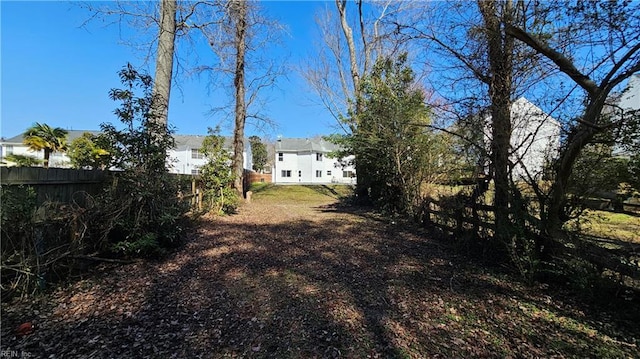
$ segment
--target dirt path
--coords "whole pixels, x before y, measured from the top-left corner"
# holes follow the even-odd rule
[[[527,289],[469,265],[438,244],[366,213],[334,206],[335,199],[328,196],[299,202],[258,198],[235,215],[206,222],[198,229],[184,249],[162,262],[144,262],[118,267],[102,267],[94,277],[76,283],[30,305],[3,306],[2,350],[25,351],[34,357],[53,358],[171,358],[263,357],[282,358],[347,357],[524,357],[609,356],[629,357],[636,353],[638,338],[614,339],[618,329],[615,325],[604,332],[584,313],[547,295],[543,288]],[[38,326],[33,334],[17,339],[11,332],[22,321],[33,321]]]

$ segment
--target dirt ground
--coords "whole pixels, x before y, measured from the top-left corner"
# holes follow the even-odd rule
[[[234,357],[269,358],[344,358],[591,357],[639,358],[638,302],[627,302],[629,317],[610,307],[589,307],[544,285],[525,287],[507,275],[478,267],[442,243],[360,208],[337,205],[337,197],[331,189],[308,189],[317,192],[301,197],[255,192],[252,203],[243,206],[237,215],[202,220],[183,248],[162,261],[142,261],[128,265],[100,264],[87,279],[76,281],[30,302],[2,304],[2,353],[41,358],[211,358]],[[16,336],[15,328],[25,322],[32,322],[36,328],[30,335]]]

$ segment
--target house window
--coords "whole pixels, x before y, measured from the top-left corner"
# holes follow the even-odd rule
[[[329,169],[327,172],[327,176],[331,176],[332,174],[332,173]]]
[[[316,177],[318,178],[322,177],[322,171],[320,170],[316,170]]]
[[[6,148],[6,154],[9,155],[13,154],[14,150],[14,146],[12,145],[7,145]]]
[[[302,177],[302,171],[298,171],[298,177]]]
[[[281,173],[281,177],[291,177],[291,171],[289,170],[282,170]]]
[[[200,169],[198,168],[194,168],[196,169],[192,169],[191,172],[192,175],[200,175]]]
[[[346,178],[350,178],[354,177],[353,172],[354,171],[343,171],[343,177]]]
[[[192,149],[191,152],[191,158],[194,159],[203,159],[204,157],[203,153],[199,150],[201,149]]]
[[[321,153],[316,153],[316,161],[322,161],[323,154]]]
[[[278,153],[278,161],[282,162],[283,160],[283,155],[285,154],[281,153]]]

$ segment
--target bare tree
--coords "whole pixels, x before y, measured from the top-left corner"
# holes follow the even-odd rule
[[[606,3],[578,2],[570,4],[551,4],[548,10],[555,20],[553,24],[558,31],[550,34],[535,32],[525,27],[514,24],[505,24],[505,32],[528,46],[549,62],[546,64],[559,72],[559,78],[571,80],[576,85],[566,92],[557,94],[560,98],[570,96],[574,93],[583,100],[584,105],[580,114],[567,124],[567,137],[554,167],[555,175],[546,209],[541,212],[547,239],[562,236],[562,225],[568,218],[565,208],[567,201],[568,180],[573,170],[574,163],[583,149],[600,133],[625,126],[631,118],[623,114],[618,116],[612,121],[610,116],[601,116],[606,105],[615,106],[611,101],[611,95],[614,90],[619,89],[621,84],[640,70],[640,4],[632,2],[618,1],[610,1]]]
[[[474,97],[482,101],[482,96],[464,93],[473,88],[470,78],[480,84],[478,88],[488,93],[491,116],[491,165],[496,187],[495,203],[498,209],[515,205],[508,199],[518,191],[514,188],[508,189],[509,171],[517,163],[509,163],[509,156],[519,149],[510,147],[508,137],[510,131],[509,104],[517,96],[524,93],[545,98],[548,112],[563,122],[564,142],[554,166],[554,175],[550,192],[543,190],[538,184],[535,176],[528,176],[538,198],[544,233],[547,239],[560,236],[562,225],[569,217],[566,212],[567,198],[567,182],[576,159],[585,145],[593,141],[596,135],[627,125],[631,116],[601,116],[604,106],[615,106],[610,97],[613,91],[619,91],[626,80],[640,69],[640,7],[639,3],[620,1],[598,2],[531,2],[519,0],[477,1],[477,12],[467,6],[466,2],[429,4],[436,7],[447,7],[449,16],[440,23],[436,17],[423,16],[414,22],[402,20],[397,27],[411,39],[428,39],[429,49],[448,54],[443,61],[447,67],[452,61],[460,66],[448,67],[452,76],[440,76],[442,96],[457,99],[446,104],[452,109],[473,103]],[[496,215],[496,222],[502,222],[499,217],[507,218],[507,211]],[[549,241],[538,243],[540,249],[551,247]],[[432,57],[432,66],[439,58]]]
[[[335,6],[328,5],[322,12],[316,15],[316,22],[320,35],[320,41],[316,47],[317,51],[312,54],[308,65],[300,71],[321,102],[348,134],[353,129],[351,125],[344,122],[349,112],[356,113],[360,79],[369,72],[377,57],[381,55],[391,56],[400,52],[399,44],[393,37],[395,25],[389,26],[391,19],[398,18],[411,3],[392,1],[375,2],[335,0]]]
[[[371,69],[379,55],[392,55],[399,50],[396,42],[392,41],[393,29],[389,28],[386,19],[397,17],[407,5],[403,2],[386,1],[382,2],[374,2],[335,0],[335,8],[328,5],[324,12],[315,19],[320,31],[321,42],[317,47],[319,53],[314,53],[309,66],[301,70],[308,83],[314,90],[323,105],[333,116],[346,135],[356,133],[358,126],[358,115],[361,111],[361,80]],[[365,202],[368,198],[368,176],[364,167],[357,168],[357,196]]]
[[[155,71],[152,103],[151,110],[151,118],[166,127],[168,123],[168,111],[172,78],[175,47],[177,5],[175,0],[162,0],[160,3],[160,18]]]
[[[514,22],[515,10],[511,0],[501,2],[488,0],[478,0],[478,6],[483,18],[487,47],[489,71],[484,80],[488,85],[489,97],[491,101],[490,109],[492,126],[491,159],[495,189],[494,201],[495,211],[496,235],[500,240],[508,238],[511,226],[509,218],[511,197],[509,186],[509,158],[512,126],[511,121],[511,99],[513,91],[513,81],[514,41],[511,37],[505,36],[502,24],[509,24]]]
[[[495,184],[494,203],[495,208],[496,238],[504,242],[513,230],[510,218],[512,209],[511,192],[511,157],[512,122],[511,113],[512,101],[519,90],[518,85],[531,74],[526,70],[530,63],[529,56],[517,46],[514,39],[506,35],[504,25],[524,21],[526,8],[521,1],[507,0],[479,0],[473,7],[466,1],[429,4],[417,9],[413,16],[401,20],[396,25],[407,41],[418,41],[424,45],[425,52],[432,52],[425,60],[434,70],[434,76],[430,77],[438,95],[446,100],[434,106],[441,117],[452,118],[456,123],[455,128],[451,122],[437,125],[439,129],[459,137],[482,150],[485,140],[489,139],[489,175]],[[438,13],[449,13],[448,18],[438,17]]]
[[[91,21],[97,18],[113,20],[112,24],[130,26],[141,33],[134,39],[122,39],[126,44],[134,48],[139,49],[146,53],[145,62],[155,59],[155,70],[152,105],[150,115],[156,122],[166,128],[168,121],[168,114],[171,88],[174,81],[174,70],[177,58],[176,41],[179,37],[185,38],[189,36],[189,29],[204,25],[192,23],[195,15],[209,3],[207,2],[179,2],[175,0],[162,0],[158,2],[136,2],[118,1],[97,5],[91,2],[80,5],[89,11],[92,16],[82,25],[85,26]]]
[[[234,0],[232,1],[214,1],[208,10],[199,14],[199,22],[207,25],[198,27],[217,58],[215,63],[199,66],[196,72],[209,74],[211,84],[215,87],[231,88],[228,84],[233,84],[230,95],[231,103],[212,108],[212,113],[225,112],[229,111],[234,123],[233,146],[234,150],[232,166],[235,177],[234,187],[238,193],[243,194],[243,169],[245,142],[245,127],[249,123],[260,129],[273,126],[273,122],[264,113],[267,100],[263,95],[263,90],[275,86],[278,78],[285,74],[284,62],[268,55],[267,49],[278,44],[283,28],[280,24],[265,17],[257,2]]]
[[[243,167],[244,135],[244,130],[246,121],[245,84],[245,59],[247,28],[247,3],[243,0],[232,0],[229,5],[229,10],[235,29],[235,38],[234,40],[236,55],[234,78],[235,98],[235,123],[233,140],[234,152],[232,164],[232,169],[235,174],[234,181],[234,187],[239,194],[243,197],[243,180],[244,176]]]

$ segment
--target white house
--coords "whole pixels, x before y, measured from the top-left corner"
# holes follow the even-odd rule
[[[632,75],[629,81],[626,89],[623,93],[620,99],[619,104],[620,108],[627,110],[640,110],[640,73]]]
[[[168,151],[170,160],[169,166],[172,173],[189,174],[198,174],[200,166],[206,163],[206,160],[202,154],[201,150],[202,142],[205,136],[199,135],[174,135],[176,146],[174,149]],[[21,134],[8,139],[0,141],[0,153],[3,159],[7,155],[12,154],[32,156],[40,159],[44,159],[44,151],[33,151],[23,144],[24,136]],[[49,166],[52,167],[67,168],[71,166],[69,157],[64,152],[55,152],[51,154]],[[251,170],[252,164],[251,150],[249,141],[245,139],[245,145],[243,167],[248,170]],[[98,131],[68,130],[67,143],[70,143],[84,133],[89,132],[93,134],[98,134]],[[232,153],[232,139],[225,136],[225,148]]]
[[[44,160],[44,151],[32,151],[23,143],[24,137],[22,133],[18,135],[7,139],[0,140],[0,152],[2,159],[2,165],[5,166],[5,156],[13,154],[34,157],[41,160]],[[49,167],[60,168],[69,168],[71,165],[69,157],[63,152],[54,152],[50,154]],[[68,130],[67,139],[67,144],[82,136],[86,132],[96,135],[99,134],[99,131],[79,130]]]
[[[278,184],[328,184],[333,183],[352,184],[356,183],[354,166],[350,164],[342,165],[341,162],[348,162],[349,158],[341,160],[329,157],[330,153],[339,149],[337,145],[321,139],[281,138],[276,142],[274,164],[272,171],[272,182]]]
[[[204,165],[207,161],[203,154],[201,149],[203,141],[206,136],[202,135],[174,135],[176,147],[169,151],[170,165],[170,170],[172,173],[189,174],[200,174],[199,168]],[[251,146],[247,138],[244,140],[243,163],[243,169],[251,171],[253,166],[252,157]],[[225,137],[225,142],[224,147],[229,153],[233,153],[233,142],[231,137]]]
[[[561,126],[559,122],[523,97],[521,97],[512,104],[511,114],[512,122],[511,149],[511,160],[515,165],[512,172],[515,178],[526,178],[525,168],[532,176],[540,176],[547,161],[552,157],[556,157],[560,144],[560,136]]]
[[[524,97],[520,97],[513,102],[511,109],[512,132],[510,142],[510,161],[513,165],[512,174],[515,179],[528,179],[527,172],[535,178],[540,178],[547,160],[556,155],[560,145],[560,133],[561,127],[560,123]],[[490,144],[489,117],[486,121],[487,125],[485,136],[485,141]]]

